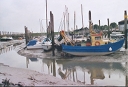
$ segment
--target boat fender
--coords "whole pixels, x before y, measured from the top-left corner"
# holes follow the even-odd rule
[[[100,44],[99,40],[98,42],[97,40],[95,43],[95,46],[99,46]]]
[[[112,48],[110,46],[109,51],[112,51]]]

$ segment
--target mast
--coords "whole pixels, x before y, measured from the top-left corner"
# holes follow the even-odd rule
[[[64,18],[63,23],[64,21],[64,32],[65,30],[65,13],[63,11]]]
[[[75,37],[75,28],[76,24],[75,26],[75,19],[76,21],[75,17],[76,15],[74,10],[74,39]]]
[[[81,5],[81,10],[82,22],[82,28],[84,28],[83,19],[83,12],[82,3]]]
[[[83,12],[82,3],[81,6],[81,13],[82,19],[82,23],[83,35],[83,39],[84,37],[84,33],[85,33],[84,29],[83,18]]]
[[[46,1],[46,23],[47,35],[48,38],[49,31],[48,33],[49,28],[48,30],[48,25],[47,14],[47,0]]]

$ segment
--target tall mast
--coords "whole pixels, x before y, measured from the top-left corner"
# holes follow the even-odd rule
[[[84,37],[84,32],[85,34],[84,28],[83,17],[83,12],[82,3],[81,6],[81,13],[82,19],[82,23],[83,35],[83,39]]]
[[[48,30],[48,25],[47,14],[47,0],[46,1],[46,25],[47,33],[49,33]]]
[[[74,38],[75,36],[75,28],[76,24],[75,26],[76,15],[74,10]]]
[[[81,10],[82,22],[82,28],[84,28],[83,19],[83,12],[82,3],[81,5]]]

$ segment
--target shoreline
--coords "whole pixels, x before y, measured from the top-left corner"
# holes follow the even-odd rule
[[[2,82],[4,78],[5,81],[5,79],[9,80],[9,83],[14,85],[29,86],[67,86],[65,85],[70,86],[80,86],[84,85],[82,83],[78,83],[70,81],[71,80],[66,80],[60,79],[51,75],[45,74],[43,72],[43,74],[33,70],[25,69],[20,68],[10,67],[1,63],[0,64],[0,83],[1,81],[0,85]]]
[[[46,74],[42,73],[41,73],[37,71],[26,69],[21,68],[11,67],[7,65],[5,65],[2,63],[0,63],[0,86],[3,86],[2,82],[6,80],[7,81],[9,81],[10,85],[13,86],[18,86],[16,85],[25,86],[86,86],[82,83],[74,82],[69,80],[63,79],[58,78],[51,75]],[[52,57],[51,52],[43,53],[43,50],[41,49],[34,50],[30,50],[22,49],[25,47],[25,43],[23,43],[17,46],[20,47],[19,51],[17,53],[22,56],[32,57],[45,58],[50,58]],[[55,57],[56,59],[56,56]]]
[[[29,86],[85,86],[87,85],[83,84],[82,82],[75,82],[68,80],[61,79],[48,74],[40,73],[37,71],[32,70],[28,69],[24,69],[20,68],[10,67],[1,63],[0,64],[0,87],[3,80],[2,79],[6,80],[5,79],[9,80],[9,82],[16,85]],[[43,59],[44,58],[53,58],[53,59],[56,58],[56,59],[59,58],[63,58],[56,50],[55,52],[55,56],[53,57],[52,54],[51,50],[50,52],[45,52],[41,49],[29,50],[24,49],[25,45],[25,43],[23,43],[17,46],[20,47],[20,48],[17,53],[22,56],[28,57],[29,58],[34,57]],[[123,60],[120,58],[114,58],[110,57],[108,58],[107,56],[103,56],[105,58],[102,58],[102,56],[90,56],[92,57],[85,57],[77,58],[79,57],[73,58],[75,59],[71,61],[77,61],[81,62],[79,61],[94,62],[122,62],[126,61],[126,58],[123,59]],[[88,84],[87,86],[95,86],[93,85],[92,85]],[[119,54],[118,55],[119,57]]]

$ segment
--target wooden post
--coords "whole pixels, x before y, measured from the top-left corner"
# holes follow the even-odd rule
[[[127,12],[125,10],[124,15],[124,26],[125,38],[125,49],[127,49]]]
[[[51,24],[50,22],[51,27],[51,31],[52,39],[52,55],[55,56],[54,49],[55,49],[54,44],[54,18],[52,12],[50,10],[50,20]]]
[[[25,29],[25,33],[26,45],[28,42],[28,31],[26,26],[24,27]]]
[[[54,58],[53,60],[53,76],[57,77],[56,76],[56,65],[55,64],[56,60]]]
[[[100,29],[100,19],[99,21],[99,31]]]
[[[47,38],[51,38],[50,39],[52,38],[48,36],[50,35],[48,34],[52,32],[50,32],[51,28],[51,24],[50,21],[47,29],[47,30],[49,33],[48,32],[47,34]]]
[[[89,11],[89,31],[91,27],[91,11]]]
[[[110,34],[109,23],[109,18],[107,19],[108,23],[108,37],[110,40]]]

